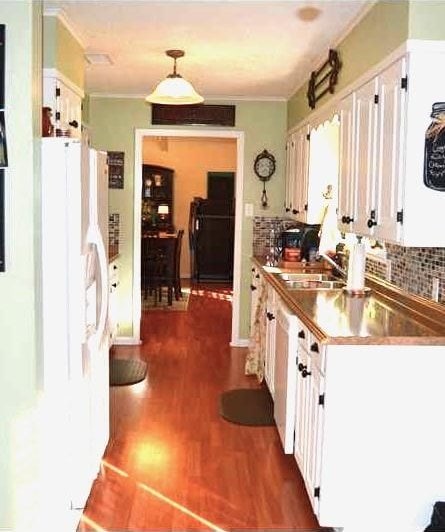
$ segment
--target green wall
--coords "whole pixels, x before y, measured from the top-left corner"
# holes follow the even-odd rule
[[[445,1],[415,0],[396,0],[378,2],[350,32],[337,47],[342,64],[336,88],[337,93],[350,84],[379,62],[409,38],[414,39],[445,40]],[[307,87],[307,81],[290,99],[288,103],[288,129],[293,127],[313,111],[308,107],[306,95]],[[321,106],[333,96],[328,93],[320,102]]]
[[[342,66],[338,79],[338,83],[335,89],[337,93],[380,61],[393,50],[403,43],[408,36],[409,14],[409,1],[378,2],[336,48],[339,53]],[[312,111],[308,106],[306,97],[307,87],[307,81],[291,98],[288,103],[288,129],[292,128]],[[326,103],[333,95],[327,94],[320,100],[319,105]]]
[[[121,213],[121,239],[120,248],[121,280],[119,297],[120,319],[120,336],[132,336],[132,295],[133,227],[134,135],[135,128],[151,128],[150,107],[143,100],[133,99],[99,98],[92,97],[89,104],[89,119],[92,132],[92,143],[97,149],[125,151],[125,181],[123,190],[113,189],[109,193],[110,211]],[[240,102],[225,102],[236,104],[236,130],[245,131],[244,170],[244,196],[241,201],[254,203],[255,214],[281,215],[284,192],[286,114],[286,102]],[[242,218],[242,287],[240,305],[240,338],[247,338],[249,329],[250,285],[250,258],[252,251],[252,218]],[[255,155],[266,148],[277,157],[277,171],[268,185],[270,208],[266,211],[260,210],[260,201],[262,186],[252,170]],[[199,130],[200,127],[192,127],[183,129]]]
[[[37,460],[33,443],[33,417],[38,398],[38,370],[40,358],[41,318],[38,308],[39,301],[40,256],[39,252],[40,216],[39,174],[40,170],[38,140],[35,136],[40,133],[41,85],[41,57],[40,4],[29,0],[0,2],[0,21],[6,25],[6,126],[9,166],[5,172],[6,184],[6,237],[7,255],[6,272],[0,274],[0,329],[1,345],[0,368],[0,528],[9,529],[32,508],[32,489],[25,495],[22,488],[36,476]]]
[[[46,68],[52,68],[56,69],[72,81],[78,87],[84,89],[85,64],[84,52],[82,47],[65,26],[56,16],[45,16],[43,20],[43,66]]]

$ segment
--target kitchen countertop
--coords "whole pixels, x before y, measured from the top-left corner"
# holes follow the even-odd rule
[[[263,270],[263,275],[289,307],[322,343],[339,344],[378,344],[445,345],[445,306],[404,292],[383,281],[371,276],[366,276],[366,285],[371,288],[370,294],[362,297],[348,295],[341,289],[305,289],[289,290],[274,268],[265,267],[265,260],[261,257],[254,257],[253,262]],[[307,267],[301,263],[282,263],[277,266],[283,272],[309,272],[331,270],[327,264],[319,263]]]

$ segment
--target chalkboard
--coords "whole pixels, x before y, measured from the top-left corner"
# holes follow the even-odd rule
[[[433,121],[426,132],[425,141],[424,168],[424,184],[429,188],[440,191],[445,191],[445,102],[438,102],[433,105],[433,114],[432,112]]]
[[[109,170],[109,188],[120,189],[124,189],[124,152],[112,151],[107,151],[107,159]]]

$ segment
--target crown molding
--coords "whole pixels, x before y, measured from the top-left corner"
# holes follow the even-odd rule
[[[229,102],[238,101],[279,102],[287,102],[287,98],[279,96],[276,97],[272,96],[224,96],[204,96],[205,100],[204,103],[208,102],[225,101]],[[140,94],[110,93],[92,92],[87,94],[91,98],[109,98],[140,99],[145,99],[148,93]]]
[[[87,48],[86,47],[85,42],[78,29],[74,27],[72,22],[69,19],[66,13],[63,8],[55,7],[48,7],[43,10],[43,15],[47,17],[54,17],[58,19],[67,29],[73,37],[79,44],[83,49]]]

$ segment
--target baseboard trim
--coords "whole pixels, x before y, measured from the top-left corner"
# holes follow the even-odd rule
[[[249,343],[249,339],[245,339],[239,338],[240,339],[233,340],[230,342],[230,346],[233,347],[248,347],[250,342]]]
[[[134,337],[124,336],[119,336],[121,337],[116,337],[113,342],[113,345],[141,345],[142,343],[143,342],[139,339]]]

